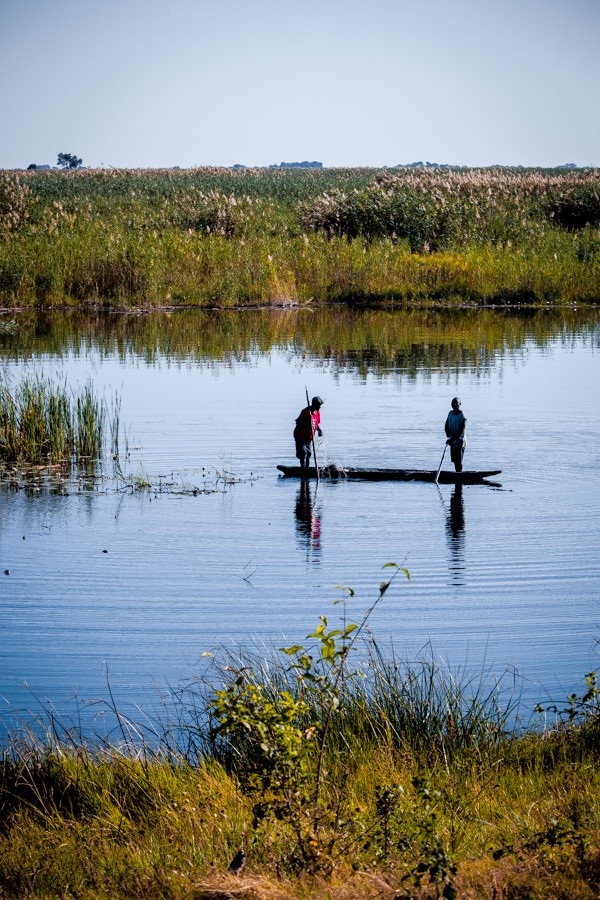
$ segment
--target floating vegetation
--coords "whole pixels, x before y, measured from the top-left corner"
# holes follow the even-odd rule
[[[22,466],[50,465],[69,468],[73,466],[93,468],[94,464],[105,452],[110,439],[111,451],[118,450],[118,437],[120,404],[117,398],[110,409],[105,400],[97,397],[90,381],[77,392],[44,376],[33,375],[12,386],[7,380],[0,379],[0,462]]]
[[[220,468],[202,467],[192,472],[182,473],[173,472],[167,475],[150,476],[141,469],[137,472],[123,472],[118,456],[112,456],[112,471],[97,471],[94,466],[67,466],[62,462],[54,463],[48,462],[36,465],[22,462],[8,463],[0,458],[0,486],[11,491],[24,491],[29,494],[45,494],[67,496],[77,494],[146,494],[156,497],[160,495],[185,496],[194,497],[216,493],[225,494],[232,485],[256,481],[259,477],[251,473],[247,475],[238,475]]]
[[[255,474],[239,475],[221,467],[217,468],[204,467],[185,473],[172,472],[167,475],[150,476],[142,468],[137,472],[123,472],[118,455],[113,455],[111,471],[97,470],[95,466],[65,466],[64,462],[33,464],[21,461],[12,463],[0,460],[0,486],[10,491],[23,491],[32,495],[39,494],[67,496],[78,494],[145,494],[155,497],[162,495],[197,497],[217,493],[224,494],[234,485],[259,480]]]
[[[184,478],[182,474],[173,473],[153,479],[142,470],[136,474],[124,474],[117,462],[117,491],[127,493],[149,492],[153,495],[165,494],[185,496],[198,496],[203,494],[226,493],[227,488],[235,484],[258,480],[251,472],[249,476],[239,476],[225,469],[202,468],[193,473],[194,482]]]
[[[34,465],[13,465],[0,463],[0,486],[11,491],[23,491],[32,495],[44,493],[54,495],[69,496],[69,494],[98,492],[106,477],[88,469],[66,468],[63,463]]]

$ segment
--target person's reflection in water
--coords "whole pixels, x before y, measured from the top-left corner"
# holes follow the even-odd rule
[[[456,483],[451,497],[449,511],[446,518],[446,530],[451,559],[450,568],[452,583],[458,585],[463,585],[464,565],[465,533],[465,520],[463,494],[463,483]]]
[[[306,547],[308,560],[316,563],[320,562],[321,550],[321,527],[320,518],[313,503],[310,480],[303,478],[297,493],[295,511],[297,532],[302,544]]]

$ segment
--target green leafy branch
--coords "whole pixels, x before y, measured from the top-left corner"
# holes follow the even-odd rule
[[[302,643],[278,649],[292,660],[287,670],[292,682],[287,690],[257,680],[251,668],[229,669],[235,677],[230,684],[216,692],[209,708],[215,723],[211,730],[212,738],[224,738],[238,772],[249,789],[257,796],[253,809],[255,826],[268,816],[287,821],[295,831],[302,863],[312,869],[323,868],[349,823],[344,821],[341,812],[346,796],[344,784],[330,785],[325,796],[326,769],[325,762],[333,716],[341,707],[345,683],[362,674],[360,670],[348,671],[348,658],[378,605],[383,599],[395,578],[401,573],[410,578],[408,569],[389,562],[384,568],[394,568],[393,576],[381,582],[378,596],[358,623],[347,621],[347,600],[356,596],[352,588],[342,587],[345,595],[334,603],[344,603],[341,628],[330,628],[326,615],[319,616],[320,624],[306,638],[315,644],[307,647]]]

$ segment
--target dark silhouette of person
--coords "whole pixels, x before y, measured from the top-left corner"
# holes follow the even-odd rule
[[[463,496],[463,486],[461,482],[455,485],[451,496],[449,514],[447,518],[447,522],[448,534],[456,541],[460,540],[463,536],[465,525],[464,503]]]
[[[447,437],[446,444],[450,446],[451,459],[454,464],[456,472],[462,472],[462,462],[466,445],[466,439],[465,435],[467,419],[461,409],[461,401],[457,396],[451,400],[451,409],[447,417],[445,424],[445,432]]]
[[[457,483],[454,487],[450,500],[449,510],[446,516],[446,530],[448,546],[451,557],[451,573],[455,583],[462,584],[462,574],[464,566],[465,532],[465,516],[463,494],[463,483]]]
[[[323,400],[320,397],[316,396],[312,398],[310,406],[306,406],[300,413],[296,420],[293,435],[295,441],[296,455],[300,462],[300,467],[303,472],[308,471],[314,435],[316,433],[321,437],[323,433],[320,427],[320,409],[323,404]]]

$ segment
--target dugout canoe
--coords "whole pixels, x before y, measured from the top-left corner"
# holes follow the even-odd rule
[[[319,468],[319,475],[320,479],[337,480],[347,479],[377,481],[415,481],[434,482],[438,470],[390,469],[369,469],[331,465]],[[442,484],[466,484],[491,483],[487,480],[501,474],[501,470],[477,471],[470,471],[466,470],[460,473],[442,470],[439,475],[438,482]],[[298,466],[277,465],[277,469],[282,472],[284,477],[288,477],[317,479],[317,471],[315,467],[310,467],[306,472]]]

